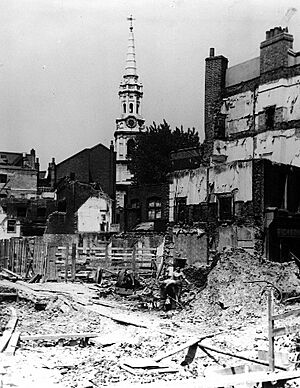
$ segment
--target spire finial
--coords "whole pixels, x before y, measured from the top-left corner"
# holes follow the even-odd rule
[[[131,33],[133,30],[133,20],[135,20],[131,14],[128,18],[127,16],[127,20],[130,21],[130,26],[129,26]]]

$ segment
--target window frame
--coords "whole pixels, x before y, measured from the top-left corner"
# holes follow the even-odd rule
[[[154,221],[160,219],[162,219],[162,203],[161,198],[157,197],[151,197],[147,199],[147,217],[148,221]],[[153,216],[151,215],[150,217],[150,214],[153,214]]]
[[[7,233],[16,233],[17,220],[15,219],[7,219]],[[9,224],[11,224],[9,223],[13,222],[13,230],[9,230],[10,226]]]
[[[217,194],[217,207],[218,221],[221,222],[232,222],[234,219],[234,197],[232,193],[225,193],[223,194]],[[231,214],[228,216],[221,217],[222,213],[226,215],[226,211],[222,210],[221,209],[222,200],[227,200],[229,199],[230,201],[230,213],[227,212],[227,214]]]

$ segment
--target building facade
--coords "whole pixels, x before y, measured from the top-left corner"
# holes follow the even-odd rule
[[[265,40],[260,44],[260,56],[228,68],[228,59],[221,55],[216,56],[212,48],[206,61],[205,86],[205,148],[204,159],[210,162],[195,169],[174,171],[170,192],[170,221],[177,222],[198,223],[205,228],[209,243],[209,249],[221,249],[225,246],[239,246],[249,249],[257,248],[271,259],[280,261],[287,260],[292,253],[300,257],[300,226],[299,222],[300,202],[300,193],[297,185],[300,165],[299,147],[300,115],[300,53],[293,50],[293,37],[286,28],[277,27],[267,32]]]

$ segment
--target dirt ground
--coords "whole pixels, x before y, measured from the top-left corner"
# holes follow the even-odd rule
[[[282,292],[282,299],[300,294],[299,270],[294,263],[276,264],[264,261],[260,258],[241,251],[227,251],[222,254],[221,258],[208,276],[206,286],[202,290],[191,284],[183,297],[183,301],[189,300],[182,309],[167,312],[154,309],[142,308],[136,299],[110,294],[107,298],[99,297],[99,288],[92,284],[70,283],[53,283],[35,284],[29,285],[42,294],[45,290],[67,296],[72,303],[62,304],[54,297],[43,310],[39,304],[22,299],[17,302],[1,301],[0,306],[0,316],[3,328],[9,318],[10,307],[14,307],[18,316],[17,330],[21,335],[99,332],[97,340],[86,340],[76,338],[62,339],[21,340],[14,356],[10,356],[0,353],[0,387],[56,387],[60,388],[117,387],[125,387],[135,383],[159,383],[161,387],[167,386],[167,382],[185,382],[190,387],[192,379],[209,375],[213,370],[229,367],[244,365],[245,361],[213,352],[205,353],[198,347],[194,360],[188,365],[181,365],[187,353],[187,349],[173,355],[164,360],[175,372],[161,373],[145,370],[135,375],[122,368],[123,361],[128,357],[133,358],[153,359],[157,354],[164,353],[194,337],[202,338],[206,335],[214,333],[214,337],[202,339],[202,344],[248,358],[258,358],[258,350],[268,350],[268,334],[266,281],[275,284]],[[287,355],[286,365],[280,359],[277,363],[293,370],[297,368],[298,346],[298,334],[294,333],[287,336],[277,338],[275,342],[275,350]],[[300,308],[300,303],[284,304],[276,293],[275,312],[280,313],[289,309]],[[298,323],[298,317],[286,320],[283,324],[288,325]],[[7,291],[7,282],[1,280],[0,287]],[[300,386],[296,379],[291,386]],[[123,324],[127,320],[131,324]]]

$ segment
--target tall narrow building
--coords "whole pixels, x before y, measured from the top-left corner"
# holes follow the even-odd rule
[[[144,128],[144,121],[142,114],[142,107],[143,87],[138,78],[136,65],[134,36],[133,29],[133,17],[129,16],[129,36],[125,72],[119,88],[120,115],[116,122],[116,129],[114,134],[115,140],[116,162],[116,214],[118,223],[122,222],[121,218],[122,209],[124,209],[124,200],[128,187],[132,182],[132,175],[129,170],[128,165],[131,153],[134,146],[136,137]]]

